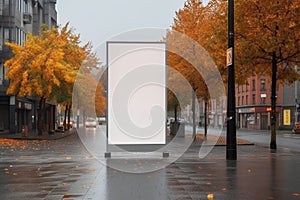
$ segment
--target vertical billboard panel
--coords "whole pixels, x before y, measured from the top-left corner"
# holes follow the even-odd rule
[[[108,89],[107,93],[108,101],[108,119],[107,124],[108,144],[117,145],[146,144],[166,144],[166,47],[165,43],[149,42],[107,42],[108,83]]]

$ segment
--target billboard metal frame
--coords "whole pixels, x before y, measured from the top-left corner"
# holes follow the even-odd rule
[[[167,144],[167,127],[165,124],[165,130],[164,132],[165,136],[165,140],[164,144],[109,144],[109,121],[107,121],[106,134],[106,147],[105,158],[110,158],[112,152],[119,152],[120,149],[124,151],[133,152],[152,152],[158,150],[163,147]],[[107,41],[106,44],[106,53],[107,71],[106,75],[107,85],[107,98],[106,103],[107,107],[106,116],[107,120],[109,120],[109,102],[110,101],[108,93],[109,83],[109,72],[110,68],[109,51],[109,45],[112,44],[138,44],[136,45],[143,44],[160,44],[164,45],[165,53],[165,58],[164,62],[165,68],[165,78],[164,83],[166,87],[165,88],[165,113],[167,113],[167,66],[167,47],[165,42],[135,41]],[[163,153],[163,157],[168,157],[170,153],[164,152]],[[167,115],[164,116],[167,117]]]

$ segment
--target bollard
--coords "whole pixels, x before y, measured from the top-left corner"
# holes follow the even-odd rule
[[[27,125],[23,125],[22,128],[22,137],[28,137],[28,126]]]

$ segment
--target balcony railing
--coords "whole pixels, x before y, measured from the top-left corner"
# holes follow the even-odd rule
[[[32,14],[28,13],[23,13],[23,23],[26,24],[31,24],[32,22]]]

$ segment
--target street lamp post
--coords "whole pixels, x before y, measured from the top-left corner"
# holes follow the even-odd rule
[[[235,85],[234,62],[234,0],[228,0],[228,45],[227,56],[228,78],[228,90],[227,113],[227,131],[226,154],[226,159],[229,160],[236,160],[237,158],[236,135],[236,119],[235,96]]]
[[[299,122],[298,121],[299,111],[298,113],[300,104],[300,99],[298,97],[298,81],[296,80],[294,84],[296,85],[294,85],[295,89],[295,101],[296,105],[295,110],[295,123]],[[296,64],[295,69],[296,73],[298,71],[298,67]]]
[[[79,128],[79,124],[80,114],[80,110],[81,109],[77,108],[77,115],[76,124],[76,128]]]

